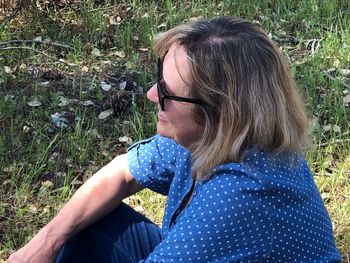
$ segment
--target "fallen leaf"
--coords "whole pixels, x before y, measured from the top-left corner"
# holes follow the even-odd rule
[[[341,74],[346,76],[350,76],[350,69],[341,69],[339,70]]]
[[[92,55],[95,56],[101,56],[101,52],[96,48],[94,48],[91,52]]]
[[[310,126],[311,130],[313,130],[317,127],[318,123],[318,118],[316,116],[312,116],[314,117],[310,120]]]
[[[157,28],[159,29],[164,28],[166,27],[166,23],[164,23],[160,24]]]
[[[285,31],[281,29],[279,31],[278,29],[278,34],[280,34],[282,36],[286,36],[287,35],[286,31]]]
[[[37,107],[41,106],[41,102],[37,100],[39,99],[35,98],[33,99],[27,103],[29,106],[33,107]]]
[[[83,101],[81,104],[84,106],[88,106],[95,105],[93,104],[95,103],[90,100],[86,100],[88,101]]]
[[[336,125],[333,126],[333,131],[339,133],[341,132],[341,130],[340,126]]]
[[[337,70],[333,67],[330,68],[325,71],[330,74],[334,73],[336,71]]]
[[[345,106],[349,106],[350,102],[350,95],[346,95],[343,99]]]
[[[106,157],[110,157],[110,153],[106,150],[103,150],[101,154]]]
[[[335,59],[333,63],[333,65],[335,68],[339,68],[340,64],[341,64],[339,59]]]
[[[59,102],[58,106],[63,107],[67,106],[68,104],[69,106],[70,100],[62,96],[60,96],[60,104]]]
[[[44,214],[47,214],[50,210],[50,206],[45,206],[42,210],[43,215]]]
[[[118,23],[117,22],[113,16],[109,16],[109,24],[112,25],[118,25]]]
[[[124,58],[125,56],[125,52],[123,51],[115,51],[114,55],[119,56],[117,57]]]
[[[65,177],[66,175],[66,173],[64,172],[57,172],[55,173],[56,177]]]
[[[119,139],[119,143],[120,142],[126,143],[130,145],[132,144],[132,139],[131,138],[126,136],[121,136],[123,137],[119,137],[118,141]]]
[[[119,87],[121,90],[125,90],[127,83],[127,81],[122,81],[124,82],[119,83]]]
[[[129,61],[125,63],[125,65],[126,69],[130,70],[134,68],[135,68],[135,67],[134,63],[133,63]]]
[[[9,166],[4,168],[3,171],[6,172],[11,172],[16,171],[17,168],[16,165],[11,165]]]
[[[91,68],[97,72],[101,72],[101,68],[100,67],[95,65],[96,66],[94,66]]]
[[[83,66],[81,70],[83,72],[88,72],[89,71],[89,67],[85,66]]]
[[[11,74],[11,70],[12,71],[10,67],[8,66],[4,66],[4,69],[5,73]]]
[[[41,182],[41,186],[47,188],[49,188],[53,186],[54,184],[49,180],[45,180],[47,181]]]
[[[98,117],[98,119],[104,119],[111,115],[113,112],[113,110],[111,109],[107,110],[106,110],[100,113]]]
[[[70,184],[75,185],[82,185],[83,183],[83,182],[79,180],[75,180]]]
[[[111,85],[106,83],[107,82],[102,81],[101,84],[101,86],[102,90],[107,91],[109,91],[111,89]]]
[[[30,211],[34,213],[36,213],[38,211],[37,207],[32,204],[28,205],[29,212]]]
[[[332,125],[327,125],[323,127],[323,129],[325,132],[330,131],[332,127],[330,126]]]
[[[24,133],[28,133],[30,131],[30,127],[29,127],[25,125],[25,127],[24,125],[22,129]]]
[[[60,153],[58,152],[53,152],[55,153],[51,153],[53,154],[49,157],[48,162],[52,162],[51,163],[55,161],[60,155]]]

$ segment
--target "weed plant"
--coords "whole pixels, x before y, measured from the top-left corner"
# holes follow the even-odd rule
[[[350,116],[350,2],[346,0],[315,0],[295,1],[291,0],[203,1],[141,1],[83,0],[74,2],[69,6],[57,6],[43,2],[40,8],[31,1],[9,22],[1,24],[0,37],[0,259],[4,259],[30,239],[36,231],[48,222],[64,203],[85,180],[119,153],[125,152],[130,143],[151,136],[155,131],[156,119],[153,106],[145,100],[145,91],[154,80],[152,42],[155,35],[185,21],[221,15],[234,15],[260,24],[281,49],[289,63],[304,96],[309,114],[312,146],[305,153],[318,187],[332,219],[337,244],[342,254],[343,262],[350,262]],[[165,198],[146,190],[125,201],[160,225]],[[100,114],[109,110],[125,94],[130,95],[126,112],[113,117],[99,118]],[[51,117],[56,113],[60,114],[62,122],[55,123]],[[121,86],[130,84],[132,88],[123,91]],[[102,82],[107,82],[109,89],[102,89]]]

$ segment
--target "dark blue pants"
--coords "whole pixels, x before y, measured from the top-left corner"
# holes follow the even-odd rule
[[[72,262],[120,262],[124,263],[135,262],[146,258],[153,250],[155,246],[161,242],[161,229],[148,219],[128,206],[122,203],[119,207],[97,222],[84,230],[66,243],[60,251],[55,263]]]

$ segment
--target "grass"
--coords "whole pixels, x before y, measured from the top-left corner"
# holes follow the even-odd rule
[[[337,245],[341,251],[344,262],[350,262],[350,140],[350,104],[347,99],[350,93],[350,2],[343,0],[322,1],[318,0],[294,1],[271,0],[225,1],[140,1],[91,1],[85,0],[64,8],[43,7],[42,11],[29,1],[27,7],[9,23],[1,24],[0,42],[41,38],[47,44],[14,44],[0,45],[0,123],[0,259],[5,259],[13,251],[29,240],[37,230],[50,220],[62,205],[86,179],[119,153],[124,152],[130,143],[147,137],[154,133],[155,119],[153,108],[144,98],[139,87],[145,92],[153,79],[153,55],[150,47],[155,34],[185,21],[200,17],[209,17],[219,15],[235,15],[259,23],[279,46],[289,60],[294,75],[304,95],[311,123],[313,147],[305,152],[315,179],[333,222]],[[125,201],[160,224],[162,216],[165,199],[146,190]],[[98,119],[99,114],[110,109],[118,100],[121,93],[129,97],[129,111],[120,116]],[[68,127],[57,127],[50,117],[57,112],[68,122]],[[132,91],[121,92],[119,86],[126,80]],[[111,84],[110,91],[101,90],[101,80]],[[29,106],[28,102],[40,102],[39,106]],[[58,46],[53,43],[66,45],[73,48]],[[122,141],[123,136],[129,138],[129,142]],[[88,101],[94,103],[86,107]]]

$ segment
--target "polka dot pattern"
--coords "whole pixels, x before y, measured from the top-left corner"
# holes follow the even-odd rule
[[[191,175],[190,152],[172,140],[156,135],[155,137],[142,141],[129,148],[128,156],[130,172],[142,185],[159,193],[169,195],[164,215],[162,232],[163,240],[143,262],[318,262],[342,262],[334,241],[331,222],[306,162],[302,156],[291,153],[271,157],[268,153],[252,150],[247,153],[242,163],[227,163],[216,167],[210,180],[197,182],[191,201],[179,214],[179,208],[183,199],[190,190],[193,183]]]

